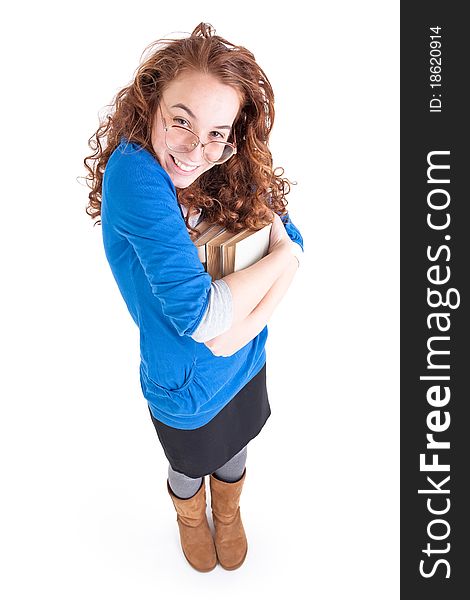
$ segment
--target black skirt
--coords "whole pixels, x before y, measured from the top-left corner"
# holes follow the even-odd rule
[[[222,466],[243,448],[252,439],[258,435],[271,414],[266,385],[266,363],[262,368],[230,401],[212,420],[203,426],[192,430],[183,430],[168,426],[155,418],[149,409],[151,417],[164,452],[172,468],[176,471],[184,474],[193,479],[210,474]]]

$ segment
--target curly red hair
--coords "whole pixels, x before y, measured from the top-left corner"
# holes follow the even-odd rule
[[[185,189],[177,189],[178,202],[187,207],[186,226],[193,231],[187,222],[196,209],[203,209],[204,221],[221,224],[233,232],[246,228],[256,230],[272,222],[272,211],[285,216],[287,203],[286,197],[292,182],[282,176],[285,170],[274,169],[268,142],[274,119],[274,95],[270,82],[250,51],[241,46],[236,46],[216,35],[213,26],[201,22],[188,37],[181,39],[164,39],[151,43],[143,52],[150,51],[150,56],[141,63],[131,84],[119,91],[110,106],[112,110],[87,143],[94,153],[83,160],[87,170],[86,183],[91,190],[86,211],[93,219],[101,215],[102,178],[108,159],[120,142],[122,136],[146,149],[158,160],[151,142],[151,129],[154,115],[162,93],[170,82],[185,70],[210,74],[237,90],[242,100],[233,128],[237,142],[237,153],[225,163],[212,167]]]

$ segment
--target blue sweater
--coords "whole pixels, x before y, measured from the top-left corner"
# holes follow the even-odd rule
[[[110,156],[103,177],[101,216],[104,250],[114,277],[129,311],[140,332],[140,380],[142,392],[154,417],[169,426],[180,429],[195,429],[208,423],[263,366],[266,360],[265,347],[268,332],[266,327],[252,340],[230,357],[215,356],[206,345],[195,341],[191,336],[198,326],[206,310],[212,280],[200,261],[196,247],[189,236],[171,179],[152,154],[138,144],[130,143],[122,137],[119,145]],[[288,235],[303,247],[302,236],[286,214],[283,218]]]

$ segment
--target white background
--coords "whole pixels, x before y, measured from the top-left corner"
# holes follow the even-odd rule
[[[219,2],[123,2],[114,0],[66,4],[52,1],[11,5],[2,36],[2,280],[1,474],[0,595],[9,600],[28,598],[75,599],[231,598],[288,597],[297,598],[381,600],[398,599],[399,555],[398,419],[399,328],[399,6],[398,2]],[[85,213],[88,189],[75,178],[85,175],[82,159],[90,152],[86,142],[98,127],[98,114],[132,78],[145,47],[155,39],[180,31],[189,33],[201,21],[209,21],[224,38],[251,49],[273,85],[276,96],[276,119],[271,143],[275,165],[285,167],[287,176],[298,183],[288,197],[290,215],[305,237],[305,263],[269,325],[267,369],[272,415],[260,436],[250,443],[241,508],[250,550],[243,568],[229,573],[218,567],[207,575],[192,570],[181,553],[174,509],[166,490],[167,465],[140,389],[138,332],[120,296],[102,250],[101,231]]]

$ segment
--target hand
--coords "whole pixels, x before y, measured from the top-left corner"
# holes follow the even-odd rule
[[[273,249],[281,245],[290,243],[291,241],[287,233],[283,223],[280,217],[277,213],[274,213],[274,217],[271,228],[270,237],[270,242],[269,246],[268,253],[271,253]]]

